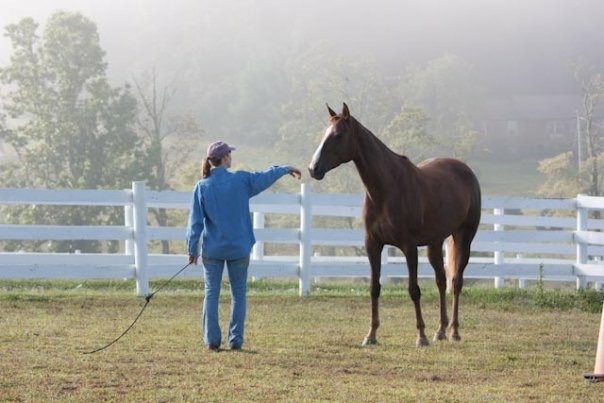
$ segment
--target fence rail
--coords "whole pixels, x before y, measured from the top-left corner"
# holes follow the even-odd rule
[[[190,193],[170,191],[159,192],[146,190],[143,182],[133,182],[131,190],[78,190],[0,189],[0,205],[118,206],[124,209],[124,224],[109,226],[85,225],[77,226],[0,224],[0,241],[19,240],[79,240],[120,241],[120,253],[50,253],[0,252],[0,278],[135,278],[139,296],[149,293],[149,278],[170,276],[187,261],[185,255],[148,253],[149,241],[184,241],[185,227],[159,227],[149,225],[147,219],[150,208],[189,209]],[[595,211],[604,210],[604,198],[580,195],[572,199],[548,199],[509,197],[483,197],[483,211],[481,225],[472,246],[473,253],[465,273],[466,278],[493,279],[495,287],[503,287],[505,279],[516,279],[521,287],[528,281],[573,281],[579,289],[591,283],[600,290],[604,278],[604,222]],[[313,193],[308,184],[302,184],[300,193],[264,193],[253,198],[250,204],[257,241],[251,254],[250,277],[298,277],[301,296],[310,293],[310,280],[326,276],[366,276],[370,273],[367,259],[362,252],[364,234],[360,220],[363,197],[359,194],[335,194]],[[382,279],[407,276],[404,256],[389,246],[382,255]],[[316,223],[319,217],[353,218],[354,228],[327,228]],[[267,253],[267,247],[273,244],[297,245],[297,255],[279,255]],[[293,215],[292,228],[266,225],[267,217]],[[420,253],[419,277],[433,277],[433,272],[424,254]],[[344,253],[342,248],[354,248],[361,256],[335,256],[338,247],[340,255]],[[201,267],[190,267],[184,275],[201,276]]]

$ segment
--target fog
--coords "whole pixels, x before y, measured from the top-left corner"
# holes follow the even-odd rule
[[[291,101],[279,85],[276,74],[288,76],[295,63],[304,62],[295,55],[304,55],[317,44],[327,42],[332,53],[321,54],[321,63],[329,69],[337,58],[342,57],[349,61],[371,61],[377,75],[385,77],[402,75],[409,66],[421,65],[447,54],[455,55],[472,67],[473,78],[487,101],[513,97],[525,97],[522,101],[530,107],[546,98],[570,106],[561,111],[553,110],[545,119],[566,119],[554,130],[563,130],[564,139],[555,148],[541,151],[540,159],[547,153],[553,155],[572,146],[576,105],[563,96],[580,96],[580,89],[573,77],[572,64],[582,58],[601,69],[604,65],[604,35],[601,29],[601,19],[604,14],[603,0],[370,0],[366,1],[310,0],[299,2],[280,0],[109,0],[101,1],[51,0],[3,1],[0,22],[2,28],[25,17],[33,17],[42,27],[55,11],[79,12],[96,24],[108,66],[107,73],[115,86],[140,78],[153,69],[161,85],[172,86],[177,92],[171,106],[177,114],[188,109],[197,116],[205,132],[216,138],[246,131],[257,133],[273,133],[269,140],[256,133],[247,137],[249,143],[277,141],[279,127],[266,122],[273,116],[256,118],[263,102],[271,103],[276,111],[280,102]],[[9,41],[3,36],[0,40],[0,66],[8,63],[11,50]],[[227,126],[228,119],[246,120],[245,125]],[[350,100],[330,98],[316,103],[319,108],[327,101],[338,103]],[[536,137],[534,148],[548,141]],[[240,88],[257,86],[242,93]]]
[[[174,50],[185,48],[200,52],[221,47],[228,53],[213,52],[217,70],[222,70],[221,64],[246,62],[250,46],[262,52],[280,52],[322,39],[330,40],[342,54],[364,57],[374,57],[385,72],[392,72],[409,63],[420,63],[447,53],[457,54],[473,65],[483,86],[491,93],[558,93],[576,90],[568,64],[582,55],[599,64],[603,59],[604,39],[600,27],[604,4],[601,0],[492,0],[422,1],[372,0],[368,1],[312,0],[297,2],[274,0],[223,1],[219,0],[108,0],[103,2],[68,0],[13,0],[3,2],[0,23],[3,28],[29,15],[42,25],[55,10],[79,11],[97,24],[102,45],[106,52],[110,76],[117,80],[126,80],[146,69],[154,68],[161,74],[179,77],[178,64],[174,59]],[[4,37],[0,43],[0,64],[7,63],[10,45]],[[202,55],[190,55],[192,61]]]

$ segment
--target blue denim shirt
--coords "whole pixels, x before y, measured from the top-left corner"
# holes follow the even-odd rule
[[[199,255],[200,249],[199,241],[201,236],[201,247],[203,255],[212,258],[230,260],[245,257],[249,254],[255,242],[249,207],[249,199],[265,190],[288,172],[288,166],[274,166],[262,172],[253,172],[241,171],[231,172],[223,167],[213,168],[209,176],[197,182],[193,190],[186,238],[189,255],[195,256]]]

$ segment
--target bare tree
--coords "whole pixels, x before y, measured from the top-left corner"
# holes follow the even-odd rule
[[[582,109],[579,118],[583,125],[579,125],[579,130],[582,126],[587,148],[587,161],[589,165],[590,175],[590,181],[589,194],[596,196],[600,195],[600,189],[598,175],[598,153],[600,152],[598,131],[594,129],[594,114],[599,101],[604,97],[604,80],[601,73],[596,70],[595,66],[589,64],[584,61],[579,61],[573,66],[575,79],[581,88],[582,94]],[[581,145],[581,132],[580,130],[578,144],[579,148]]]
[[[137,94],[142,108],[138,117],[138,126],[144,137],[146,152],[144,164],[147,175],[147,186],[151,189],[160,191],[173,189],[173,181],[180,166],[191,158],[194,149],[191,145],[193,141],[192,136],[203,132],[192,116],[170,116],[167,111],[171,101],[176,92],[175,88],[168,86],[158,89],[157,78],[153,70],[149,76],[142,85],[138,80],[134,79]],[[165,208],[150,210],[158,226],[169,226],[169,217]],[[162,241],[162,253],[170,253],[169,241]]]

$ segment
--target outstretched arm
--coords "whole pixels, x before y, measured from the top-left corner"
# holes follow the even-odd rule
[[[286,174],[290,174],[294,177],[300,178],[301,174],[300,170],[294,167],[283,165],[271,167],[264,171],[260,172],[253,172],[247,174],[250,198],[267,189],[280,178]]]

